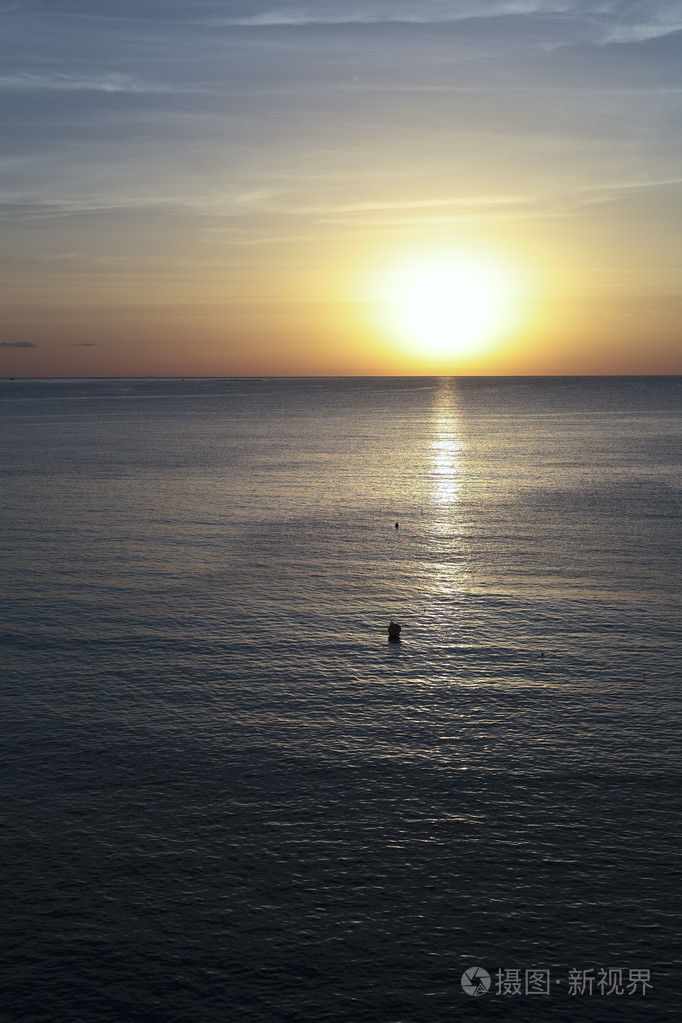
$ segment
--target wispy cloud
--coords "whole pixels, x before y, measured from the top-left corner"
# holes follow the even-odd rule
[[[324,236],[328,241],[330,237],[345,238],[369,230],[410,232],[428,225],[440,225],[542,218],[566,215],[557,199],[540,199],[515,195],[496,195],[461,198],[384,201],[368,201],[353,203],[332,203],[313,205],[282,205],[264,210],[254,210],[253,220],[240,227],[236,223],[206,228],[203,233],[204,241],[232,246],[252,247],[307,242]],[[280,225],[281,233],[274,234],[269,229],[273,221]],[[299,224],[305,225],[305,232],[288,229]]]
[[[633,0],[629,3],[619,2],[603,3],[597,11],[596,20],[600,30],[601,41],[607,43],[636,43],[671,35],[682,31],[682,7],[677,0]]]
[[[311,242],[316,237],[314,233],[300,234],[258,234],[249,231],[231,227],[229,228],[213,228],[206,232],[203,240],[210,243],[239,247],[253,247],[273,245],[286,245]]]
[[[0,197],[0,220],[42,220],[61,219],[92,214],[115,214],[128,212],[149,213],[191,212],[196,209],[207,209],[206,204],[199,200],[195,202],[188,195],[150,197],[146,196],[124,195],[114,198],[104,195],[93,194],[89,196],[48,199],[44,198],[28,199]],[[70,254],[61,255],[55,258],[64,259],[80,258]]]
[[[579,190],[571,196],[571,204],[573,208],[588,207],[621,202],[639,198],[665,191],[678,190],[682,185],[682,178],[655,179],[643,181],[615,181]]]
[[[334,0],[318,0],[314,3],[304,2],[283,7],[258,5],[261,9],[253,12],[230,15],[215,15],[203,20],[218,24],[247,27],[271,27],[284,26],[405,23],[422,24],[453,22],[474,18],[493,18],[502,16],[570,12],[575,5],[568,0],[489,0],[483,3],[477,0],[365,0],[341,4]]]
[[[564,43],[568,18],[576,25],[582,24],[584,41],[599,44],[640,42],[676,33],[682,30],[682,8],[677,0],[606,0],[598,4],[577,0],[464,0],[363,0],[341,4],[334,0],[318,0],[314,3],[304,2],[284,6],[254,4],[255,10],[231,14],[220,11],[195,18],[195,23],[228,27],[260,28],[395,24],[421,25],[455,23],[474,19],[491,21],[502,18],[550,18],[557,15],[557,45]]]
[[[191,86],[181,86],[160,82],[154,83],[141,80],[128,75],[113,73],[97,76],[81,76],[68,74],[19,72],[12,74],[0,75],[0,89],[31,90],[86,91],[96,92],[146,94],[169,94],[202,92],[204,90]]]
[[[358,214],[386,211],[417,211],[427,209],[445,209],[454,207],[467,209],[494,206],[507,206],[527,203],[527,199],[520,196],[485,196],[473,197],[421,199],[398,201],[368,201],[346,204],[329,204],[321,205],[281,207],[278,212],[303,215]]]
[[[5,348],[13,348],[28,349],[37,347],[34,343],[30,342],[0,342],[0,347]]]

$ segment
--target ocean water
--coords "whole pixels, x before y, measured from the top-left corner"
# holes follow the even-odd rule
[[[680,1012],[681,813],[680,634],[682,383],[681,378],[388,379],[0,381],[1,674],[2,854],[0,1018],[15,1023],[214,1023],[444,1023],[459,1019],[560,1020],[666,1020]],[[400,643],[388,642],[389,620],[402,624]],[[476,995],[461,984],[466,970],[475,970]]]

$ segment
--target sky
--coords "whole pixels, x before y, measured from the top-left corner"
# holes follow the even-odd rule
[[[0,0],[0,376],[172,376],[466,374],[665,374],[682,372],[682,3],[671,0],[207,0]]]

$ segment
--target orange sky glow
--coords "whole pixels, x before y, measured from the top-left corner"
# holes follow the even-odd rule
[[[190,15],[182,4],[57,0],[49,5],[12,5],[0,14],[5,30],[0,102],[3,120],[5,183],[1,196],[0,376],[163,376],[497,374],[669,374],[682,372],[682,131],[682,19],[674,3],[557,4],[488,2],[369,0],[342,8],[322,0],[292,6],[200,0]]]

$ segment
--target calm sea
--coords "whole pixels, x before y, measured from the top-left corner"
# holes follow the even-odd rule
[[[3,772],[0,1018],[15,1023],[343,1023],[444,1023],[460,1019],[627,1021],[679,1019],[681,901],[680,625],[682,389],[681,378],[3,381],[0,385],[2,550],[0,638]],[[399,644],[387,641],[391,618],[403,626]]]

